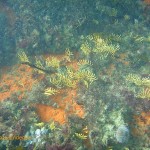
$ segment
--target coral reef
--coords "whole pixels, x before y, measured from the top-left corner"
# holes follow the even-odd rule
[[[150,126],[150,79],[149,70],[150,60],[149,45],[150,41],[149,28],[150,17],[149,10],[149,0],[109,0],[65,1],[59,0],[55,1],[23,0],[6,1],[2,0],[0,4],[0,67],[0,79],[0,149],[15,150],[15,149],[44,150],[130,150],[145,150],[150,148],[150,134],[149,130]],[[11,63],[12,66],[6,67]]]
[[[138,86],[136,87],[143,87],[139,90],[141,91],[137,94],[136,94],[138,98],[150,100],[150,79],[148,78],[141,78],[140,76],[133,74],[129,74],[126,78],[126,80],[130,82],[135,84],[136,85]]]

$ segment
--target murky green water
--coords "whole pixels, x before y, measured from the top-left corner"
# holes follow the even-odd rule
[[[3,150],[62,150],[149,150],[150,144],[150,57],[150,8],[149,1],[133,0],[86,0],[82,1],[78,0],[51,0],[47,1],[33,0],[1,0],[0,3],[0,149]]]

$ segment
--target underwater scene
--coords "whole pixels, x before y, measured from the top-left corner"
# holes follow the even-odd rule
[[[150,150],[150,0],[0,0],[0,150]]]

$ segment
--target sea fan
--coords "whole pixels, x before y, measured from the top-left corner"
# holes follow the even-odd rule
[[[50,87],[46,89],[45,90],[44,94],[48,96],[54,95],[59,92],[57,90]]]
[[[60,62],[57,58],[53,57],[50,58],[52,59],[48,58],[47,58],[45,62],[47,67],[51,67],[55,68],[55,69],[60,67]]]
[[[116,139],[119,143],[124,143],[128,141],[129,137],[129,129],[124,125],[120,125],[122,126],[119,126],[117,130],[115,135]]]
[[[24,51],[19,51],[18,54],[17,54],[20,61],[21,62],[29,62],[29,61],[28,57]]]
[[[139,93],[137,97],[144,99],[146,99],[150,100],[150,88],[145,88],[147,89],[144,89]]]

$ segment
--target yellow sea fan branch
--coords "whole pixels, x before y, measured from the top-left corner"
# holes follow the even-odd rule
[[[92,52],[97,54],[102,55],[106,53],[107,55],[103,55],[105,56],[109,55],[108,54],[113,55],[120,49],[119,45],[108,44],[108,42],[103,39],[98,35],[96,34],[92,34],[94,35],[90,35],[86,37],[87,41],[86,39],[85,43],[82,44],[80,48],[84,55],[89,56],[90,53]],[[102,57],[105,58],[107,57]]]
[[[92,65],[91,61],[84,59],[81,60],[80,59],[78,63],[76,63],[80,66],[85,65],[90,65],[91,66]]]
[[[95,74],[90,71],[86,71],[86,79],[91,83],[96,80],[98,79],[96,77]]]
[[[137,85],[141,85],[141,80],[139,76],[135,74],[130,74],[126,76],[126,79],[127,81],[135,83]]]
[[[68,61],[66,62],[71,62],[71,58],[73,55],[73,53],[68,49],[66,49],[65,52],[64,60]]]
[[[60,62],[57,58],[53,57],[50,59],[51,58],[47,58],[45,62],[47,67],[50,67],[59,68],[60,64]]]
[[[91,83],[96,80],[98,79],[96,78],[95,74],[88,70],[80,70],[82,71],[78,71],[75,76],[76,76],[76,79],[80,80],[84,80],[89,82],[90,83]]]
[[[55,77],[50,78],[50,82],[55,86],[57,87],[61,87],[62,86],[61,79],[57,76]]]
[[[62,86],[71,87],[71,88],[75,88],[77,84],[77,81],[73,79],[74,74],[71,73],[70,75],[66,74],[67,75],[61,74],[58,75],[58,76],[61,82]]]
[[[79,133],[75,133],[75,136],[80,139],[83,140],[87,139],[87,135],[86,135]]]
[[[59,90],[54,89],[50,87],[50,88],[45,89],[45,90],[44,94],[48,96],[54,95],[59,92],[57,91]]]
[[[142,81],[142,85],[145,86],[150,87],[150,79],[148,78],[143,78]]]
[[[135,84],[136,85],[141,86],[145,86],[150,87],[150,79],[149,78],[145,78],[141,79],[141,77],[135,74],[129,74],[126,78],[126,80]]]
[[[50,130],[55,130],[56,128],[54,121],[49,125]]]
[[[67,76],[69,76],[69,78],[74,78],[74,72],[72,68],[66,67],[67,69]]]
[[[65,55],[69,57],[73,56],[73,53],[68,49],[65,50]]]
[[[40,60],[35,56],[35,65],[40,68],[44,68]]]
[[[29,60],[25,52],[23,51],[19,51],[21,52],[17,52],[19,53],[17,54],[20,61],[23,62],[29,62]]]
[[[137,97],[139,98],[146,99],[150,100],[150,88],[145,88],[147,89],[144,89],[139,93]]]
[[[91,54],[91,49],[87,42],[83,44],[82,44],[80,48],[85,56],[89,56],[90,52]]]

